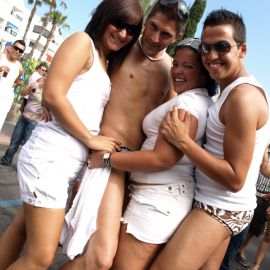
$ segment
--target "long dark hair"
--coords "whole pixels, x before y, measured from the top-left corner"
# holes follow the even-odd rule
[[[92,39],[98,51],[100,50],[100,41],[106,29],[109,24],[120,23],[124,25],[125,23],[137,25],[137,26],[134,30],[133,40],[125,46],[116,52],[112,52],[109,56],[108,61],[109,59],[108,73],[111,73],[116,67],[120,66],[126,56],[131,48],[135,43],[139,36],[141,32],[142,25],[143,19],[143,11],[138,1],[139,0],[103,0],[92,13],[92,17],[85,29],[85,31]]]

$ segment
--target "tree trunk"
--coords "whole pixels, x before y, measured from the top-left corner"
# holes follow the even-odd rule
[[[51,4],[50,7],[49,12],[48,12],[46,17],[42,25],[42,27],[38,37],[33,46],[29,54],[29,57],[32,58],[35,50],[38,47],[39,43],[39,42],[42,36],[45,29],[48,24],[50,18],[50,14],[52,10],[53,6],[53,4]]]
[[[37,1],[35,1],[34,5],[31,11],[30,16],[29,16],[27,25],[25,31],[23,38],[24,41],[26,38],[26,36],[28,32],[33,18],[36,12],[37,5]]]
[[[40,56],[38,60],[38,62],[40,62],[43,56],[46,52],[48,48],[50,43],[52,40],[54,36],[54,33],[56,29],[56,25],[53,25],[50,32],[49,36],[44,47]]]

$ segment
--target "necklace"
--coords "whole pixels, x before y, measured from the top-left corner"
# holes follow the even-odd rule
[[[163,58],[165,54],[165,48],[162,52],[162,55],[160,57],[156,57],[156,58],[150,56],[145,53],[142,46],[141,41],[142,36],[140,36],[138,40],[139,46],[141,50],[145,57],[146,57],[151,61],[157,61]]]

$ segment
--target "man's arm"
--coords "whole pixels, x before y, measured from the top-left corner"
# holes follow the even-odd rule
[[[188,135],[190,123],[190,115],[189,113],[183,122],[179,120],[175,109],[168,115],[163,124],[163,134],[169,141],[180,149],[183,153],[187,155],[196,166],[212,179],[232,191],[237,192],[243,187],[249,167],[251,162],[255,144],[256,130],[260,128],[266,123],[268,116],[268,107],[264,95],[257,89],[253,86],[249,85],[243,85],[232,92],[223,105],[219,117],[222,122],[224,122],[225,127],[223,147],[224,151],[224,158],[220,158],[199,147]],[[254,104],[254,100],[258,100],[258,103]]]

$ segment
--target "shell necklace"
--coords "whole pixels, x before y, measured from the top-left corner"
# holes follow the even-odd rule
[[[156,57],[156,58],[150,56],[145,53],[142,46],[141,41],[142,36],[140,36],[138,40],[139,46],[141,50],[145,56],[146,57],[151,61],[156,61],[160,60],[164,57],[166,49],[164,49],[161,56],[160,57]]]

